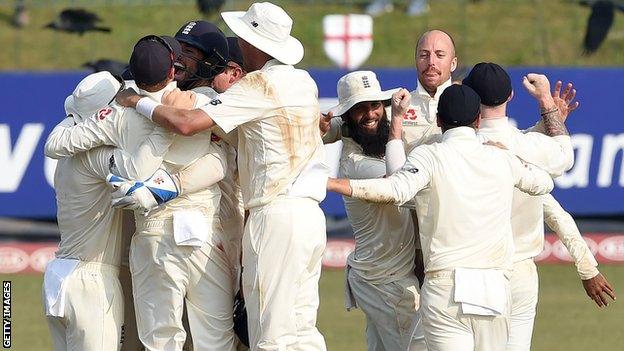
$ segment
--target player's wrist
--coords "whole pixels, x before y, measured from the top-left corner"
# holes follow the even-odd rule
[[[140,114],[146,117],[151,120],[152,120],[153,113],[156,108],[157,107],[161,105],[161,104],[148,97],[143,97],[138,100],[138,101],[136,105],[136,111]]]

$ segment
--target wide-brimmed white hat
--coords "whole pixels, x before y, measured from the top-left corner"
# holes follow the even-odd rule
[[[374,72],[370,71],[354,71],[340,78],[337,84],[338,100],[340,102],[329,110],[336,116],[341,116],[357,103],[367,101],[379,101],[388,102],[391,98],[393,93],[399,90],[400,88],[382,91],[380,84]]]
[[[96,113],[100,109],[108,105],[120,89],[121,83],[109,72],[104,71],[95,73],[89,75],[79,82],[72,94],[67,97],[64,106],[67,115],[72,114],[78,123]]]
[[[293,22],[289,15],[280,7],[268,2],[253,3],[246,12],[242,11],[224,12],[221,15],[227,25],[237,36],[243,39],[258,49],[270,55],[281,62],[286,64],[293,65],[301,61],[304,54],[304,48],[300,41],[290,35]]]

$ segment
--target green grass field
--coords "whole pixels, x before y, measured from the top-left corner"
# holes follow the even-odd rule
[[[504,65],[613,66],[624,65],[624,14],[616,10],[615,20],[606,41],[595,55],[587,57],[581,55],[581,45],[590,8],[580,6],[576,0],[484,0],[474,3],[467,0],[432,0],[430,13],[419,17],[409,17],[403,12],[408,0],[397,1],[396,11],[374,19],[374,49],[365,67],[412,67],[414,43],[422,32],[431,28],[443,28],[455,37],[460,64],[472,64],[482,61],[494,61]],[[111,58],[124,61],[128,59],[133,45],[137,39],[147,34],[173,34],[184,22],[202,17],[191,0],[26,0],[30,5],[30,25],[22,29],[16,29],[9,25],[13,1],[0,1],[0,42],[4,43],[0,55],[0,70],[24,69],[28,70],[79,69],[83,62],[104,58]],[[336,13],[361,13],[366,0],[340,1],[313,0],[297,1],[278,1],[294,18],[293,34],[303,42],[306,52],[301,67],[331,67],[332,63],[324,55],[322,19],[325,15]],[[83,36],[56,32],[42,28],[62,9],[68,7],[84,7],[103,18],[102,25],[112,27],[112,34],[88,33]],[[252,1],[245,0],[231,0],[226,10],[245,10]],[[208,20],[220,21],[220,17],[216,14]],[[224,29],[223,22],[216,22]]]
[[[601,310],[596,307],[586,296],[572,265],[544,265],[539,267],[540,277],[540,298],[533,345],[533,351],[621,351],[624,347],[624,304],[620,300]],[[321,292],[321,305],[318,323],[319,328],[326,338],[329,350],[365,350],[364,329],[364,317],[361,311],[346,312],[343,306],[343,271],[327,270],[323,272],[320,286]],[[2,280],[13,280],[13,350],[27,351],[34,350],[51,350],[50,339],[43,315],[40,294],[42,276],[32,275],[3,275]],[[624,285],[624,266],[604,266],[600,269],[613,284],[618,292]]]

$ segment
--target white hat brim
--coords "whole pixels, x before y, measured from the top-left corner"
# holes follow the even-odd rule
[[[221,15],[227,26],[239,37],[243,39],[258,49],[270,55],[274,58],[285,64],[292,65],[299,63],[302,59],[304,55],[304,50],[303,46],[299,40],[290,35],[285,42],[276,42],[261,36],[251,29],[250,26],[241,19],[246,12],[242,11],[221,12]]]
[[[349,109],[358,103],[368,101],[383,101],[390,100],[395,92],[399,91],[400,87],[395,89],[388,90],[386,91],[382,91],[378,93],[364,94],[360,94],[351,96],[347,99],[341,103],[329,109],[333,114],[335,116],[340,116],[347,112]]]

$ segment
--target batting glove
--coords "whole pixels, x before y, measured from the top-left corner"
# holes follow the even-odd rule
[[[122,208],[141,211],[145,213],[158,206],[177,197],[179,193],[178,187],[174,180],[168,172],[162,169],[158,169],[151,177],[144,181],[133,181],[111,174],[107,175],[107,181],[115,190],[112,195],[112,206],[116,208]]]

